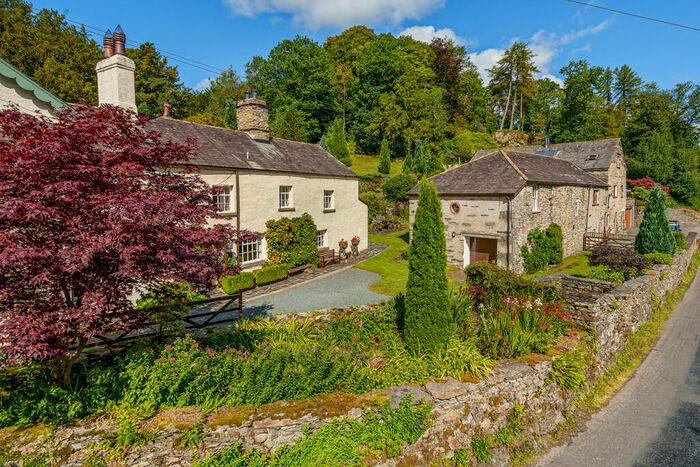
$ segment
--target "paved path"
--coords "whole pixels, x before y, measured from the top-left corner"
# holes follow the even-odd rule
[[[364,304],[368,302],[373,303],[389,299],[390,297],[370,291],[369,286],[382,278],[379,274],[355,268],[349,268],[269,295],[244,301],[244,316],[259,315],[273,315],[279,313],[301,312],[332,307],[341,307]]]
[[[587,424],[587,430],[574,437],[570,445],[555,447],[541,459],[538,465],[557,466],[603,466],[654,465],[673,466],[700,465],[700,280],[696,277],[682,301],[671,314],[660,339],[633,376],[603,409],[597,412]]]

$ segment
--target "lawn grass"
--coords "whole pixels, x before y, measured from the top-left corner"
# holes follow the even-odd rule
[[[527,279],[532,279],[538,277],[560,272],[566,273],[578,277],[588,277],[592,271],[592,269],[588,262],[588,259],[591,253],[589,252],[582,252],[582,253],[562,259],[562,262],[548,269],[531,274],[522,276]]]
[[[408,241],[409,237],[408,230],[404,230],[387,234],[369,234],[369,242],[386,244],[390,245],[387,249],[378,255],[355,266],[355,267],[380,274],[383,278],[369,287],[371,291],[382,294],[391,296],[395,296],[402,292],[405,292],[405,287],[408,277],[408,260],[398,259],[403,251],[407,251],[409,247]],[[451,287],[457,287],[463,283],[448,278],[448,285]],[[449,271],[459,269],[448,265],[446,270]]]
[[[359,175],[378,173],[378,164],[379,158],[376,156],[355,154],[351,156],[352,165],[349,168]],[[392,177],[401,173],[402,161],[391,161],[390,174]]]
[[[403,251],[407,251],[409,247],[409,237],[408,230],[404,230],[387,234],[369,234],[369,242],[388,244],[388,248],[378,255],[355,266],[355,267],[380,274],[383,278],[369,287],[374,292],[390,296],[395,296],[401,292],[405,291],[405,287],[408,276],[408,260],[397,260]]]

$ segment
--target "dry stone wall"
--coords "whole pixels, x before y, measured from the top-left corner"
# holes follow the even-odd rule
[[[457,448],[469,448],[472,438],[489,436],[507,424],[507,418],[516,404],[524,406],[521,436],[536,453],[544,448],[549,433],[565,420],[565,415],[576,403],[579,393],[566,391],[548,379],[552,366],[552,356],[532,354],[522,359],[502,361],[489,378],[476,381],[460,381],[450,378],[428,382],[423,385],[403,385],[373,391],[364,395],[325,394],[303,401],[281,401],[261,406],[226,407],[209,414],[197,407],[166,410],[143,422],[140,429],[159,434],[144,446],[130,448],[123,459],[115,464],[145,466],[158,465],[185,466],[234,444],[269,452],[302,437],[306,425],[313,431],[337,417],[361,417],[362,409],[388,399],[395,408],[406,394],[411,394],[415,404],[424,398],[434,403],[431,415],[432,425],[416,443],[404,447],[402,455],[382,463],[386,465],[426,465],[454,455]],[[687,237],[691,248],[677,254],[673,265],[655,268],[650,274],[619,285],[555,275],[576,318],[594,328],[598,335],[596,361],[589,362],[588,375],[590,384],[611,366],[630,334],[649,318],[657,300],[661,300],[681,282],[697,245],[696,236],[692,234]],[[62,465],[77,466],[85,462],[93,446],[97,446],[107,434],[115,432],[119,424],[105,415],[91,417],[74,425],[62,427],[52,434],[44,427],[0,429],[0,448],[18,455],[43,450],[53,451]],[[196,447],[185,447],[183,434],[201,422],[204,438]],[[562,338],[552,355],[556,355],[578,345],[574,338]],[[491,463],[499,465],[508,464],[508,451],[492,452]]]

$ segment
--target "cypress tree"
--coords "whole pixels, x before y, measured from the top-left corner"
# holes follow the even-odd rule
[[[385,137],[382,142],[379,156],[378,173],[389,174],[390,172],[390,168],[391,158],[390,154],[389,143]]]
[[[229,128],[233,129],[237,129],[236,103],[236,101],[232,100],[227,100],[224,106],[224,120]]]
[[[409,273],[405,298],[405,310],[403,336],[407,350],[415,354],[433,352],[446,348],[452,332],[452,319],[449,310],[448,285],[446,273],[446,243],[440,201],[434,185],[423,179],[420,184],[418,206],[416,211],[409,257]]]
[[[421,178],[425,173],[425,160],[426,156],[425,151],[423,144],[418,140],[415,145],[413,157],[413,172],[417,174]]]
[[[319,142],[319,144],[321,147],[322,148],[328,152],[330,152],[329,149],[326,139],[325,133],[321,138]]]
[[[413,159],[411,149],[410,151],[410,147],[406,152],[406,157],[405,155],[404,161],[402,165],[402,173],[404,174],[408,174],[413,173]]]
[[[351,165],[351,159],[342,123],[340,119],[336,119],[333,123],[327,135],[326,141],[329,148],[329,152],[335,157],[346,165]]]
[[[675,240],[671,233],[669,224],[666,213],[666,194],[657,185],[649,194],[645,202],[644,216],[640,225],[640,228],[635,240],[635,250],[641,254],[656,252],[674,254],[676,245]]]

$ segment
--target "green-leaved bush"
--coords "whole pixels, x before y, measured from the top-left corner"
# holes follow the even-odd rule
[[[539,298],[544,301],[557,301],[560,297],[557,287],[544,285],[538,282],[526,279],[512,272],[491,263],[483,262],[470,264],[464,271],[467,277],[466,284],[477,306],[481,304],[496,303],[505,297],[534,298]]]
[[[658,186],[649,192],[645,204],[644,216],[640,225],[639,231],[635,240],[635,249],[638,253],[643,254],[658,252],[670,254],[674,253],[677,245],[676,240],[672,235],[666,213],[666,194]]]
[[[657,252],[651,252],[653,253],[648,253],[643,256],[648,259],[651,263],[658,264],[669,265],[673,263],[673,255],[669,254]]]
[[[530,274],[543,269],[550,264],[557,264],[561,262],[563,258],[563,236],[561,228],[559,225],[553,223],[543,231],[538,227],[528,233],[527,244],[522,247],[521,254],[526,272]]]
[[[285,264],[290,267],[299,266],[305,264],[317,264],[319,260],[316,239],[317,228],[311,215],[305,212],[302,216],[293,218],[284,217],[278,220],[273,219],[266,222],[265,238],[267,242],[268,261],[272,266]]]
[[[221,286],[225,293],[232,294],[251,289],[255,287],[255,275],[251,272],[242,272],[238,274],[230,276],[224,276],[221,280]]]
[[[676,242],[676,251],[679,251],[684,250],[689,248],[686,241],[686,237],[684,233],[682,232],[672,232],[672,234]]]
[[[585,357],[579,349],[568,353],[552,362],[552,370],[547,378],[556,382],[563,388],[567,390],[578,388],[586,382],[586,379],[584,371],[586,367]]]
[[[409,266],[409,273],[406,287],[403,337],[408,350],[414,354],[435,352],[446,348],[452,333],[453,323],[450,315],[446,269],[446,244],[441,206],[435,186],[422,179],[420,186],[418,204],[415,216],[410,247]]]
[[[418,180],[413,175],[407,174],[402,174],[390,178],[382,187],[385,198],[390,201],[404,202],[408,201],[407,192],[417,184]]]

